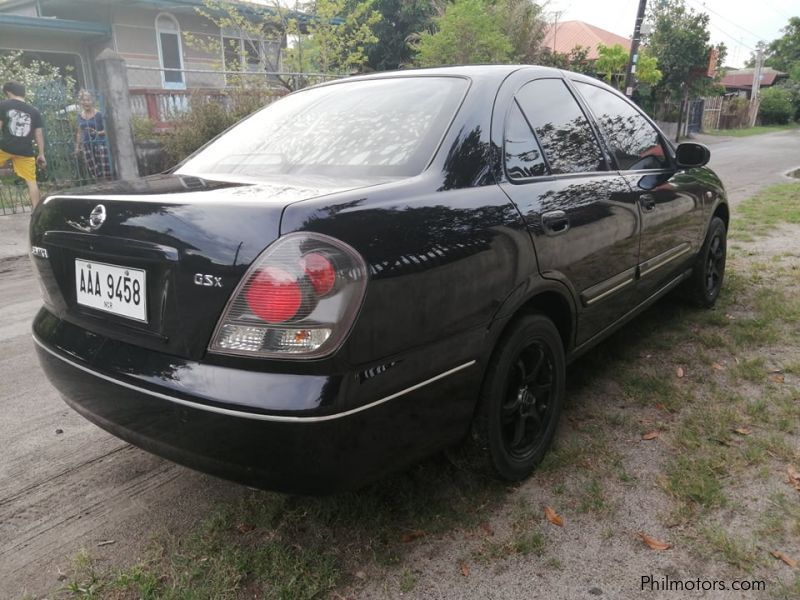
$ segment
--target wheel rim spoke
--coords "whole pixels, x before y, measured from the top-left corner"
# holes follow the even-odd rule
[[[536,358],[534,360],[532,368],[526,372],[523,378],[523,384],[529,384],[535,382],[539,375],[542,367],[545,361],[545,357],[544,352],[537,348]]]
[[[519,458],[531,455],[541,441],[542,436],[548,429],[550,417],[551,396],[553,392],[553,370],[552,359],[545,348],[539,343],[535,343],[521,351],[509,375],[509,385],[505,403],[501,406],[501,421],[504,443],[508,451]]]
[[[516,420],[515,425],[514,431],[513,438],[511,442],[511,447],[514,448],[520,445],[524,438],[525,434],[527,417],[520,415],[520,418]]]

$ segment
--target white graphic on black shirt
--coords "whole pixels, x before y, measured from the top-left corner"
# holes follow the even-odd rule
[[[8,128],[11,135],[17,137],[25,137],[29,136],[31,129],[31,115],[28,113],[14,109],[10,109],[7,114],[8,115],[9,123]]]

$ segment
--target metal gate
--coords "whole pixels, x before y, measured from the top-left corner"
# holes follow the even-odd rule
[[[703,122],[704,102],[703,99],[688,101],[687,127],[688,133],[697,133],[701,132]]]
[[[54,190],[83,185],[114,177],[114,168],[107,136],[95,134],[78,139],[78,117],[81,111],[79,96],[59,81],[53,81],[29,91],[26,100],[42,113],[47,169],[37,168],[37,179],[43,195]],[[17,178],[10,169],[0,172],[0,214],[8,214],[30,210],[30,203],[24,181]],[[88,90],[98,111],[105,116],[105,105],[103,95],[93,90]]]

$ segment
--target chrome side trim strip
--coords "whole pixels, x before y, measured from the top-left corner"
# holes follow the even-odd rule
[[[611,288],[592,298],[585,301],[585,306],[590,306],[595,303],[600,301],[605,298],[614,293],[633,283],[635,280],[633,276],[625,280]]]
[[[247,412],[206,405],[167,395],[121,381],[97,372],[64,357],[49,348],[33,334],[33,341],[44,350],[53,356],[84,372],[117,385],[164,400],[192,408],[233,417],[264,421],[300,423],[307,423],[328,421],[346,417],[390,401],[470,367],[477,363],[475,359],[417,384],[371,403],[343,412],[331,415],[319,416],[299,417],[276,415],[267,415]]]
[[[691,245],[686,241],[679,250],[673,249],[640,264],[640,277],[644,277],[658,269],[663,267],[682,256],[691,250]]]
[[[669,282],[649,297],[611,324],[572,350],[567,357],[570,361],[603,339],[606,335],[615,330],[622,325],[645,309],[648,308],[667,293],[673,289],[690,275],[691,270],[687,270]]]

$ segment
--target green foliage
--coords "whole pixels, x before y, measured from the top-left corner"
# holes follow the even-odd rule
[[[136,115],[133,115],[131,119],[131,124],[133,132],[134,138],[137,141],[151,140],[156,136],[155,131],[155,123],[149,118]]]
[[[60,81],[67,90],[76,91],[76,83],[70,72],[62,73],[55,65],[42,61],[25,59],[22,51],[15,50],[10,52],[0,53],[0,85],[7,82],[12,81],[22,84],[30,95],[36,88],[50,85],[56,81]]]
[[[309,13],[300,12],[304,6],[297,2],[290,7],[276,0],[268,5],[228,2],[220,0],[203,0],[203,6],[196,9],[198,13],[221,29],[242,40],[241,49],[237,43],[223,48],[219,36],[184,33],[184,39],[189,45],[219,59],[216,63],[223,65],[223,54],[240,54],[239,60],[225,66],[225,70],[242,70],[254,73],[273,72],[272,78],[289,91],[310,84],[309,77],[298,78],[278,73],[285,71],[306,73],[314,71],[338,75],[362,68],[367,62],[367,47],[378,41],[373,30],[382,19],[381,14],[374,9],[375,0],[315,0],[308,5]],[[266,79],[245,74],[241,76],[227,76],[228,84],[266,85]],[[292,40],[291,48],[282,49],[282,40]]]
[[[429,30],[433,25],[433,18],[437,13],[435,3],[428,0],[376,0],[374,6],[382,17],[372,30],[378,40],[367,47],[368,65],[371,69],[378,71],[398,69],[413,62],[414,52],[408,41],[417,37],[419,32]]]
[[[179,162],[213,138],[235,123],[235,118],[227,112],[224,106],[215,102],[202,102],[198,100],[191,103],[191,109],[176,121],[173,129],[164,138],[164,146],[169,156],[175,163]]]
[[[636,74],[636,78],[640,83],[652,86],[658,84],[663,77],[663,73],[658,67],[658,62],[657,58],[653,56],[645,49],[641,49],[638,58]]]
[[[792,102],[792,94],[788,89],[777,87],[765,89],[761,92],[761,100],[759,108],[759,114],[762,124],[787,124],[794,114],[794,108]]]
[[[796,79],[793,78],[782,82],[776,87],[787,89],[790,95],[793,108],[793,120],[800,121],[800,78]]]
[[[491,63],[503,63],[511,60],[514,50],[512,44],[503,31],[495,12],[480,0],[457,0],[452,4],[448,5],[443,16],[435,18],[436,33],[422,32],[416,45],[418,65],[425,66]]]
[[[594,65],[588,62],[588,53],[589,49],[580,45],[576,45],[570,52],[566,54],[552,51],[548,48],[542,49],[539,59],[535,61],[538,64],[561,69],[565,69],[581,73],[593,75],[595,71]]]
[[[651,5],[647,18],[652,28],[652,33],[647,36],[645,41],[651,55],[657,59],[658,67],[664,76],[654,88],[657,97],[682,98],[685,92],[692,96],[702,94],[711,82],[700,73],[705,73],[712,48],[709,42],[711,36],[708,29],[709,15],[687,8],[683,0],[665,0]],[[720,45],[720,65],[724,59],[725,53],[724,46]]]
[[[538,63],[543,53],[542,45],[548,26],[547,20],[543,17],[543,6],[529,0],[498,0],[490,7],[498,20],[502,29],[512,46],[512,52],[511,61],[521,63]],[[583,58],[585,63],[585,54]]]
[[[778,70],[791,73],[794,79],[800,79],[800,17],[795,16],[790,18],[787,26],[782,29],[783,36],[771,42],[767,48],[765,64]]]
[[[345,73],[360,69],[367,64],[367,47],[379,41],[373,30],[383,17],[374,7],[375,0],[360,0],[356,3],[345,0],[315,0],[313,7],[313,13],[316,18],[308,24],[309,38],[316,49],[317,67],[322,73]]]
[[[622,45],[618,44],[611,46],[607,46],[603,44],[598,44],[598,51],[599,56],[595,64],[596,71],[602,75],[605,80],[620,89],[624,86],[625,74],[626,66],[629,59],[629,54]]]

